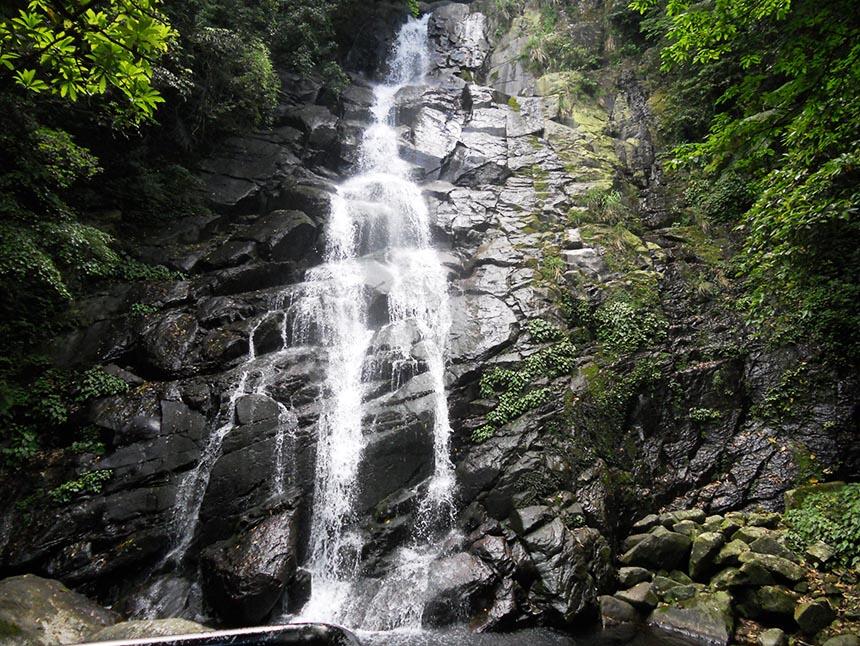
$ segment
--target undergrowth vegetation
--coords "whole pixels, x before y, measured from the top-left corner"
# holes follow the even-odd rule
[[[784,516],[784,522],[789,527],[788,540],[793,548],[801,552],[814,543],[822,541],[835,551],[836,557],[840,565],[847,568],[853,568],[860,564],[860,484],[852,483],[843,486],[809,494],[805,496],[798,507],[787,510]]]

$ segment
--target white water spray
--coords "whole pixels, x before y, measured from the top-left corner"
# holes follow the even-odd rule
[[[342,185],[333,200],[324,263],[308,273],[307,293],[297,304],[297,333],[307,341],[313,336],[328,352],[324,396],[319,421],[313,517],[308,567],[312,574],[312,597],[300,615],[303,620],[333,621],[375,629],[420,627],[420,597],[433,556],[428,533],[434,521],[452,516],[455,479],[449,453],[450,429],[444,380],[445,353],[450,324],[446,272],[431,244],[429,215],[419,187],[409,177],[409,165],[399,156],[393,112],[397,92],[406,85],[422,83],[429,64],[426,18],[406,23],[397,36],[386,81],[374,88],[373,122],[364,133],[359,174]],[[417,511],[415,544],[401,550],[399,563],[379,585],[379,591],[366,608],[357,608],[357,581],[362,541],[354,527],[356,494],[364,445],[364,368],[374,332],[368,319],[369,294],[382,283],[386,284],[393,384],[399,385],[398,367],[413,363],[413,345],[420,344],[431,382],[433,403],[434,471]]]

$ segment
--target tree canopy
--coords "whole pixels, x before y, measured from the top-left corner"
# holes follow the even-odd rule
[[[749,283],[746,304],[753,320],[778,332],[809,336],[856,356],[857,344],[852,338],[860,322],[858,276],[860,185],[860,17],[852,0],[745,0],[694,2],[687,0],[636,0],[630,5],[663,24],[663,70],[691,67],[693,71],[719,66],[722,78],[730,81],[718,96],[707,134],[676,147],[673,161],[711,177],[733,176],[747,183],[753,200],[738,224],[745,241],[738,267]]]
[[[25,7],[4,17],[0,23],[0,69],[13,77],[16,84],[32,92],[54,94],[75,102],[80,96],[102,95],[110,90],[115,91],[127,101],[136,115],[151,117],[156,107],[163,99],[152,84],[153,65],[166,52],[175,33],[160,11],[160,0],[30,0]]]

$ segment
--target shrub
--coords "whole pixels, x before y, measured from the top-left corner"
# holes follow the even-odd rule
[[[826,543],[835,550],[839,563],[846,567],[852,568],[860,564],[860,483],[853,483],[837,489],[808,494],[802,501],[799,507],[785,511],[784,520],[789,529],[787,537],[793,548],[801,551],[811,544],[820,540]]]
[[[105,483],[112,477],[113,472],[109,469],[102,469],[88,472],[73,480],[68,481],[57,487],[47,492],[49,499],[57,504],[67,504],[82,494],[96,494],[101,492]]]
[[[618,298],[609,300],[598,308],[593,316],[596,326],[596,335],[604,350],[611,355],[618,355],[633,352],[663,339],[666,335],[666,320],[654,311],[642,307],[628,300]]]
[[[698,423],[704,423],[721,419],[722,413],[719,411],[713,409],[703,408],[691,408],[688,413],[691,420]]]

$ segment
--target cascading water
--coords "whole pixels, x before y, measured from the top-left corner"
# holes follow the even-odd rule
[[[312,596],[300,615],[302,619],[340,622],[357,628],[380,629],[420,627],[420,597],[434,553],[430,539],[431,528],[452,515],[455,480],[449,453],[450,430],[444,381],[445,349],[450,326],[446,272],[432,246],[428,210],[418,186],[409,179],[409,166],[400,158],[393,114],[396,93],[407,85],[421,83],[430,64],[426,19],[412,19],[401,28],[392,53],[387,80],[374,88],[373,123],[366,129],[361,147],[360,174],[342,184],[333,200],[324,263],[308,272],[306,292],[297,303],[297,337],[308,339],[313,336],[328,352],[324,393],[319,421],[313,516],[308,567],[312,575]],[[378,587],[376,597],[359,602],[355,594],[362,542],[353,525],[361,459],[365,443],[363,426],[367,354],[375,335],[369,316],[371,292],[382,283],[387,285],[388,318],[385,329],[394,386],[399,386],[399,367],[415,364],[414,349],[419,344],[432,391],[434,419],[433,424],[434,471],[418,505],[414,543],[402,549],[397,562]]]

